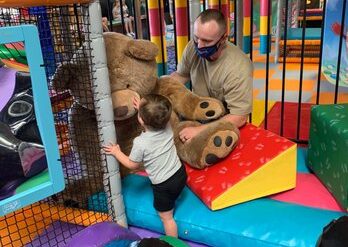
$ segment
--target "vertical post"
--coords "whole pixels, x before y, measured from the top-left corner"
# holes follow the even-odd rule
[[[136,0],[133,2],[134,8],[134,14],[136,26],[136,36],[138,39],[142,39],[143,38],[142,25],[142,21],[141,12],[140,7],[141,9],[140,0]]]
[[[226,19],[226,26],[227,30],[226,31],[228,36],[230,32],[230,1],[228,0],[221,0],[221,11],[224,15]]]
[[[283,6],[283,0],[278,0],[277,13],[277,24],[276,33],[275,50],[275,57],[274,62],[277,63],[279,58],[279,52],[280,54],[279,48],[280,38],[281,40],[282,27],[283,21],[282,23],[283,16],[282,12]]]
[[[271,12],[267,11],[269,10],[269,6],[267,5],[271,4],[271,1],[269,0],[260,0],[260,52],[261,54],[265,54],[267,51],[267,46],[269,46],[271,42],[267,43],[268,39],[269,41],[271,40],[270,37],[266,37],[270,34],[267,33],[268,28],[268,24],[269,26],[271,22],[271,18],[269,18],[270,19],[270,23],[268,23],[268,14],[269,15],[271,15]]]
[[[231,14],[232,12],[232,16],[229,16],[229,20],[233,20],[233,30],[232,34],[231,32],[231,28],[230,26],[229,35],[229,40],[232,40],[233,37],[233,43],[236,44],[236,40],[235,33],[236,35],[235,26],[236,21],[235,18],[236,18],[235,13],[235,1],[233,0],[228,0],[230,1],[229,10]]]
[[[200,13],[201,12],[200,1],[201,0],[191,0],[191,8],[189,8],[190,14],[189,19],[190,17],[190,31],[191,37],[189,37],[189,39],[192,38],[193,32],[193,28],[194,22]]]
[[[150,40],[158,46],[159,52],[156,58],[157,67],[159,76],[163,75],[167,73],[167,54],[166,47],[165,32],[164,11],[163,4],[160,4],[162,0],[147,0],[148,2],[149,15],[150,35]]]
[[[188,0],[175,0],[175,14],[176,34],[176,42],[177,52],[176,56],[178,61],[181,61],[182,56],[184,49],[188,42],[188,28],[189,30],[188,22],[187,1]]]
[[[243,17],[241,13],[243,12],[243,0],[235,0],[237,3],[236,10],[237,16],[235,16],[235,20],[237,21],[236,38],[236,42],[237,46],[241,49],[243,49]]]
[[[90,29],[91,51],[93,67],[93,84],[92,86],[95,99],[95,108],[98,125],[98,133],[100,137],[100,146],[111,142],[116,144],[116,133],[114,123],[114,118],[111,98],[111,94],[105,47],[105,46],[102,34],[102,19],[99,1],[89,4],[90,22]],[[102,161],[106,163],[108,173],[104,172],[104,179],[108,179],[110,188],[106,187],[105,191],[110,191],[110,195],[108,195],[108,206],[110,215],[114,216],[117,223],[123,226],[127,226],[127,222],[124,207],[123,197],[121,193],[121,181],[118,162],[111,156],[107,156],[105,161],[103,158]]]
[[[252,31],[250,28],[250,27],[252,20],[250,19],[251,13],[251,0],[244,0],[243,7],[243,50],[247,55],[250,51],[250,44],[251,40],[250,39],[250,35]]]

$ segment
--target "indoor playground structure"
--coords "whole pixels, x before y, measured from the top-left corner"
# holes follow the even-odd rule
[[[122,175],[117,160],[100,152],[104,143],[117,142],[105,45],[102,26],[101,1],[81,0],[32,0],[28,1],[2,0],[0,7],[0,246],[127,246],[149,238],[155,241],[163,241],[173,247],[275,247],[314,247],[321,242],[335,240],[348,247],[348,162],[346,153],[348,148],[348,86],[347,0],[303,1],[236,1],[212,0],[172,1],[174,46],[167,47],[162,1],[146,0],[146,11],[150,40],[159,47],[156,61],[158,77],[174,69],[181,58],[185,46],[192,36],[192,23],[201,10],[207,8],[219,8],[230,17],[232,9],[242,29],[234,28],[235,40],[254,61],[254,103],[249,123],[240,129],[240,142],[228,156],[214,165],[201,170],[185,165],[188,176],[187,185],[178,200],[174,215],[178,226],[179,239],[164,236],[163,226],[154,208],[151,184],[143,171]],[[259,8],[259,23],[255,25],[260,34],[254,37],[249,30],[253,6]],[[323,27],[307,27],[306,18],[314,16],[325,17]],[[274,55],[284,64],[269,63],[269,55]],[[72,71],[79,75],[72,78]],[[133,8],[140,7],[135,2]]]
[[[318,63],[320,55],[321,33],[320,23],[325,19],[322,17],[327,13],[323,13],[323,1],[317,0],[315,1],[309,1],[310,3],[303,1],[278,1],[277,20],[276,43],[275,61],[282,62],[285,55],[287,62],[301,62],[301,55],[303,52],[303,59],[305,63]],[[319,23],[313,25],[312,22]],[[302,52],[302,47],[304,48]]]

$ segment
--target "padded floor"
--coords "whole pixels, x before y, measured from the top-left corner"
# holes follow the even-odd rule
[[[227,208],[219,211],[212,211],[205,206],[188,188],[185,188],[178,202],[175,215],[179,230],[179,236],[182,238],[216,247],[250,247],[299,246],[314,247],[316,242],[322,231],[323,227],[333,220],[344,214],[338,212],[330,211],[281,202],[266,198],[259,199]],[[130,175],[123,180],[123,195],[129,224],[159,232],[163,232],[162,225],[159,218],[152,205],[153,198],[150,183],[147,177],[136,175]]]

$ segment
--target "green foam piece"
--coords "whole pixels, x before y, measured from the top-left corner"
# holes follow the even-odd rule
[[[311,111],[311,121],[308,154],[308,164],[310,168],[314,172],[333,195],[338,202],[343,208],[348,209],[348,161],[347,157],[348,147],[348,104],[337,104],[335,105],[318,105],[313,107]]]
[[[186,243],[179,239],[174,237],[168,236],[164,236],[160,237],[160,239],[168,243],[174,247],[188,247],[190,246],[186,244]]]

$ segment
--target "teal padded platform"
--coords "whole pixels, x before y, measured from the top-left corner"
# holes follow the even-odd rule
[[[175,218],[178,225],[179,233],[179,237],[211,246],[222,247],[265,247],[284,246],[288,247],[293,246],[314,247],[323,229],[330,221],[343,215],[343,213],[318,209],[292,204],[281,202],[266,198],[259,199],[227,208],[219,211],[211,211],[186,187],[178,201],[178,203],[175,214]],[[128,223],[132,225],[163,233],[162,225],[159,218],[152,205],[153,197],[150,182],[148,178],[137,175],[129,175],[123,181],[123,197],[125,204]]]
[[[306,40],[320,40],[321,36],[321,32],[320,28],[306,28],[305,39]],[[289,28],[287,31],[287,39],[290,40],[302,40],[302,28]]]

